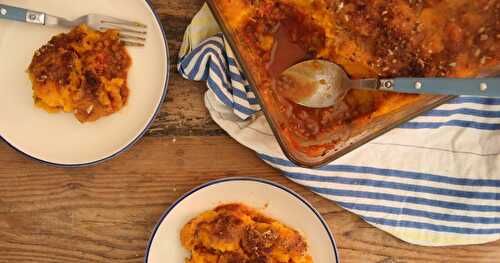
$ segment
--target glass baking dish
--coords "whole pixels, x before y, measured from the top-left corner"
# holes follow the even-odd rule
[[[207,2],[215,18],[219,24],[241,67],[244,75],[249,82],[252,89],[258,98],[263,111],[285,155],[294,163],[302,167],[313,168],[327,164],[381,135],[417,116],[438,106],[455,97],[451,96],[429,96],[425,95],[415,96],[410,102],[403,105],[396,109],[372,118],[367,122],[362,125],[346,125],[338,129],[328,137],[323,139],[323,143],[328,143],[328,138],[335,141],[334,146],[327,150],[318,156],[312,156],[301,150],[301,147],[297,147],[297,143],[291,135],[284,133],[283,128],[279,126],[281,116],[273,110],[274,105],[269,99],[265,99],[263,92],[256,83],[256,78],[252,72],[253,66],[245,57],[243,50],[247,48],[231,27],[229,22],[225,19],[221,9],[218,5],[216,0],[208,0]],[[300,143],[305,145],[309,144],[313,146],[315,142],[301,141]]]

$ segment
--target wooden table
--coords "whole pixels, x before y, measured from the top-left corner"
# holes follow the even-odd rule
[[[78,169],[64,169],[49,167],[28,159],[10,148],[4,143],[0,143],[0,262],[142,262],[149,235],[163,211],[178,197],[193,187],[213,179],[235,176],[253,176],[272,180],[290,187],[305,197],[322,213],[332,229],[338,244],[342,262],[500,262],[500,242],[482,245],[447,248],[431,248],[409,245],[369,225],[353,214],[289,181],[258,159],[254,153],[233,141],[211,121],[202,103],[202,95],[206,89],[204,84],[185,81],[173,70],[167,99],[158,118],[144,139],[129,151],[115,159],[94,167]],[[183,32],[193,15],[202,5],[202,0],[155,0],[154,5],[167,29],[173,62],[175,63]]]

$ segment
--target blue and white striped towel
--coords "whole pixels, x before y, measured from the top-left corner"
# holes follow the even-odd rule
[[[252,92],[241,74],[233,53],[227,45],[206,5],[195,17],[187,30],[177,70],[186,78],[206,82],[209,88],[204,101],[213,119],[237,141],[256,152],[266,162],[283,171],[284,175],[362,217],[365,221],[410,243],[431,246],[436,246],[483,243],[500,239],[500,98],[462,97],[439,107],[409,122],[322,168],[313,170],[294,166],[283,154]]]

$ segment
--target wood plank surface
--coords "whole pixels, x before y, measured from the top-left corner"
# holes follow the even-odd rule
[[[158,117],[147,134],[154,136],[171,135],[189,135],[194,136],[199,135],[210,136],[226,134],[211,120],[203,104],[203,95],[206,90],[205,83],[186,81],[176,72],[176,64],[178,60],[178,54],[182,41],[184,32],[191,19],[204,3],[202,0],[158,0],[152,1],[155,9],[159,14],[164,25],[167,33],[171,59],[171,71],[168,96],[164,104]]]
[[[497,262],[500,257],[500,241],[483,245],[448,248],[431,248],[409,245],[369,225],[356,216],[340,208],[334,204],[289,181],[258,159],[254,153],[225,136],[187,137],[148,137],[120,157],[95,167],[74,169],[55,168],[37,163],[19,154],[4,144],[0,144],[0,234],[0,262],[99,262],[142,262],[149,235],[162,213],[175,199],[196,186],[214,179],[236,176],[251,176],[268,179],[289,186],[311,202],[324,216],[333,232],[339,247],[342,262],[377,262],[382,263],[407,262]]]
[[[105,263],[114,262],[143,262],[144,253],[150,233],[163,212],[174,200],[193,187],[214,179],[236,176],[253,176],[272,180],[290,187],[306,198],[323,214],[336,238],[342,262],[371,262],[384,263],[417,262],[500,262],[500,241],[482,245],[441,248],[420,247],[405,243],[369,225],[353,214],[289,181],[257,158],[254,153],[233,141],[210,119],[203,105],[203,95],[206,89],[204,83],[195,83],[184,80],[175,72],[178,52],[184,31],[191,18],[203,4],[203,0],[154,0],[153,4],[167,30],[169,41],[172,68],[168,97],[163,106],[160,114],[144,139],[126,153],[115,159],[94,167],[74,169],[62,169],[39,164],[14,151],[4,143],[0,141],[0,262],[45,262],[56,263],[87,262]]]

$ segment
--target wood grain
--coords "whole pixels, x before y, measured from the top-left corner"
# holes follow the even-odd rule
[[[49,262],[53,263],[88,262],[142,262],[147,242],[151,231],[162,213],[174,200],[193,187],[214,179],[236,176],[251,176],[269,179],[292,188],[313,204],[323,215],[333,231],[339,247],[342,262],[377,262],[382,263],[405,262],[497,262],[500,257],[500,241],[484,245],[447,248],[428,248],[409,245],[369,225],[356,216],[340,208],[334,204],[289,181],[257,158],[255,154],[225,136],[215,136],[199,137],[194,136],[174,138],[166,137],[146,138],[122,156],[96,167],[77,169],[63,169],[46,166],[27,159],[4,144],[0,144],[0,223],[0,262]]]
[[[171,60],[171,69],[168,96],[164,104],[158,117],[147,134],[151,136],[174,135],[178,136],[187,135],[203,135],[207,136],[222,135],[224,133],[211,119],[208,115],[203,103],[203,95],[206,90],[205,83],[198,83],[184,80],[176,71],[176,64],[178,60],[178,54],[182,41],[184,32],[194,14],[200,9],[204,2],[199,0],[157,0],[152,2],[164,25],[167,34]]]

